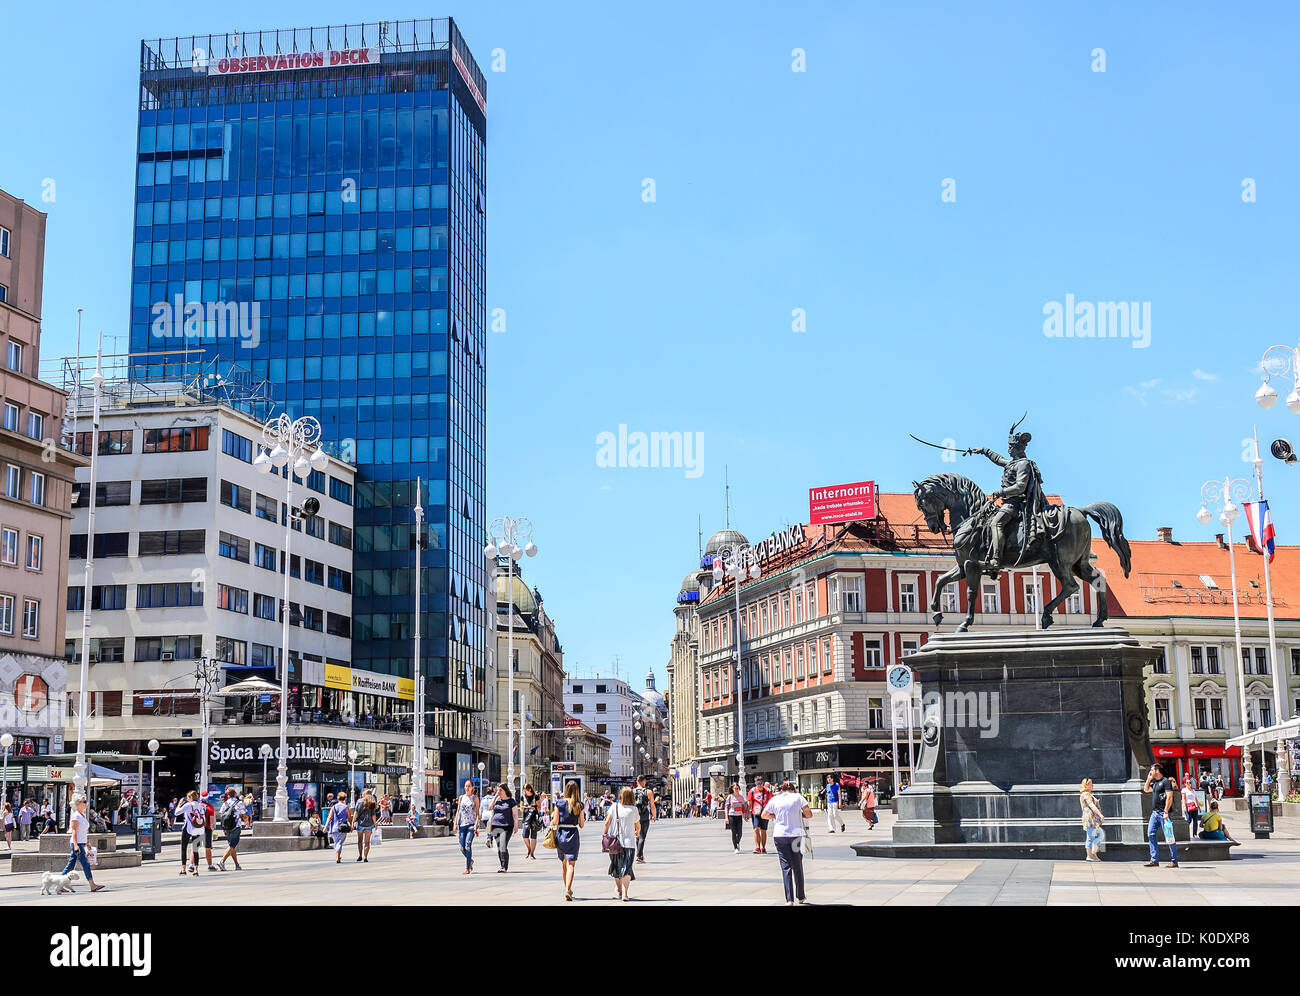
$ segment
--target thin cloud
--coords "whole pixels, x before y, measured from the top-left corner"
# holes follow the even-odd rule
[[[1192,371],[1192,375],[1195,379],[1203,381],[1216,381],[1219,375],[1210,373],[1198,368]]]

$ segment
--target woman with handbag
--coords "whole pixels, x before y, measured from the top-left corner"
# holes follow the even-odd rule
[[[341,855],[347,834],[350,830],[349,819],[349,809],[342,793],[340,793],[336,802],[330,807],[324,829],[330,836],[336,855],[336,864],[341,863]]]
[[[745,796],[741,794],[739,784],[732,784],[730,792],[725,801],[725,811],[735,854],[741,853],[739,845],[743,834],[744,819],[747,814],[748,804]]]
[[[566,787],[564,797],[557,801],[553,809],[553,834],[544,845],[552,840],[561,862],[562,876],[565,887],[565,901],[572,902],[572,885],[580,844],[580,829],[585,826],[586,816],[582,798],[576,781],[570,781]]]
[[[467,875],[473,871],[472,848],[473,839],[478,834],[477,825],[479,805],[472,780],[466,780],[463,785],[463,794],[456,800],[456,822],[460,849],[465,858],[466,866],[462,874]]]
[[[521,802],[521,816],[522,832],[526,850],[526,859],[535,859],[535,851],[541,821],[539,811],[539,799],[532,785],[526,784],[523,790]]]
[[[627,902],[630,883],[635,877],[633,870],[636,854],[636,846],[639,835],[639,813],[635,804],[635,796],[631,787],[623,787],[619,797],[609,808],[604,824],[601,849],[610,856],[609,875],[615,880],[617,892],[616,899]]]

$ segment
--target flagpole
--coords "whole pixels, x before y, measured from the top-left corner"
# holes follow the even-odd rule
[[[1282,685],[1284,674],[1277,653],[1273,602],[1271,592],[1270,554],[1266,546],[1262,544],[1260,552],[1263,556],[1270,659],[1272,668],[1272,679],[1275,714],[1274,724],[1281,724],[1284,720]],[[1266,509],[1262,483],[1262,458],[1259,451],[1257,427],[1253,427],[1254,437],[1254,465],[1259,505],[1255,517],[1260,540],[1266,544],[1264,515],[1270,514]],[[1291,793],[1290,758],[1284,754],[1284,745],[1280,736],[1275,747],[1275,760],[1280,798],[1287,798]]]

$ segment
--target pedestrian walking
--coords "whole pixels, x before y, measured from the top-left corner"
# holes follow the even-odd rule
[[[177,808],[176,817],[181,823],[181,847],[180,851],[181,865],[180,876],[187,874],[187,852],[192,847],[192,859],[188,869],[189,873],[197,876],[200,844],[203,838],[206,819],[206,810],[199,800],[199,794],[195,789],[186,794],[185,802]]]
[[[87,851],[89,824],[86,798],[79,794],[73,797],[73,812],[69,822],[70,842],[70,852],[68,861],[61,873],[65,875],[72,871],[76,865],[80,865],[92,892],[99,892],[106,887],[95,883]]]
[[[495,794],[490,785],[485,785],[483,794],[480,804],[479,820],[481,821],[483,831],[490,834],[491,820],[493,809]]]
[[[237,789],[232,786],[228,788],[220,812],[221,826],[226,835],[227,847],[218,866],[218,870],[222,872],[226,871],[226,861],[233,859],[236,871],[243,870],[238,860],[237,850],[247,811],[245,805],[238,795]]]
[[[336,864],[341,863],[341,854],[347,835],[351,828],[349,822],[349,809],[342,792],[338,794],[337,800],[329,809],[325,824],[324,829],[331,839],[336,857]]]
[[[756,779],[755,786],[748,794],[747,799],[751,816],[755,846],[753,852],[754,854],[766,853],[766,848],[768,832],[768,821],[765,815],[766,806],[773,797],[773,793],[764,779],[760,777]]]
[[[826,779],[825,794],[828,827],[830,832],[834,834],[836,822],[841,832],[845,832],[845,826],[839,814],[840,792],[840,786],[833,775],[828,775]]]
[[[1093,781],[1085,776],[1080,785],[1080,800],[1082,824],[1085,832],[1085,861],[1100,862],[1099,848],[1104,839],[1104,831],[1102,825],[1106,822],[1093,793]]]
[[[540,800],[531,784],[525,784],[520,802],[521,829],[526,849],[526,859],[535,859],[535,851],[541,822],[540,807]]]
[[[1185,816],[1189,826],[1189,836],[1193,838],[1197,837],[1197,825],[1200,814],[1196,783],[1190,774],[1184,775],[1182,794]]]
[[[658,800],[653,790],[647,787],[645,775],[638,775],[636,780],[637,786],[633,793],[636,807],[638,811],[638,820],[639,834],[636,844],[636,863],[645,863],[644,852],[645,842],[650,823],[658,820]]]
[[[1148,825],[1148,839],[1150,854],[1150,861],[1146,863],[1145,867],[1159,867],[1157,828],[1163,829],[1171,854],[1170,868],[1178,867],[1177,849],[1169,814],[1178,788],[1163,773],[1162,765],[1152,764],[1143,787],[1143,792],[1153,794],[1153,806]]]
[[[617,893],[616,898],[622,901],[628,901],[630,884],[635,878],[633,867],[638,841],[642,839],[639,831],[640,811],[636,804],[636,795],[630,787],[624,787],[617,800],[613,802],[606,816],[603,830],[602,849],[610,855],[609,874],[615,881]]]
[[[572,886],[580,844],[580,830],[585,826],[586,816],[577,781],[570,781],[566,787],[564,797],[556,801],[552,811],[556,850],[561,863],[562,878],[565,886],[565,901],[572,901]]]
[[[3,811],[3,828],[7,849],[12,851],[12,844],[16,821],[12,803],[5,801]]]
[[[764,817],[773,821],[772,832],[780,863],[787,906],[806,903],[802,845],[803,835],[803,818],[811,818],[812,812],[806,799],[796,791],[792,782],[786,780],[781,783],[780,792],[769,800],[763,813]]]
[[[358,862],[368,862],[368,857],[371,845],[372,835],[379,817],[379,806],[370,790],[365,789],[353,813],[353,820],[357,834]]]
[[[497,788],[491,809],[491,832],[494,838],[494,845],[497,851],[500,866],[498,873],[508,872],[509,860],[509,843],[519,824],[518,804],[511,794],[508,783],[501,783]]]
[[[740,854],[740,843],[743,832],[744,818],[748,809],[746,798],[741,794],[739,784],[732,783],[730,792],[725,801],[725,808],[728,826],[730,830],[734,853]]]
[[[460,849],[465,858],[466,866],[462,874],[469,875],[473,869],[472,843],[478,832],[477,825],[479,809],[479,802],[474,790],[473,781],[467,779],[463,786],[463,794],[458,797],[456,805],[456,822]]]
[[[878,817],[876,813],[876,795],[873,784],[869,782],[863,782],[861,805],[864,819],[867,823],[869,831],[874,829],[878,822]]]
[[[212,858],[212,849],[213,833],[215,825],[215,809],[209,800],[207,792],[202,792],[201,801],[205,812],[204,835],[204,854],[208,871],[217,871]]]
[[[33,800],[29,799],[24,802],[23,808],[19,812],[18,820],[19,826],[19,840],[30,840],[32,837],[32,824],[36,811]]]

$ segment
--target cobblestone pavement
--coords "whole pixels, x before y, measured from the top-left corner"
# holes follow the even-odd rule
[[[857,857],[847,845],[868,837],[858,812],[845,812],[848,833],[829,835],[821,812],[814,817],[815,858],[806,864],[809,904],[900,905],[1279,905],[1300,903],[1300,820],[1282,819],[1272,840],[1258,841],[1242,833],[1244,814],[1229,823],[1242,843],[1230,861],[1148,869],[1135,862],[1101,863],[971,859],[913,860]],[[511,871],[499,875],[495,851],[476,845],[476,871],[467,877],[455,838],[404,840],[399,833],[372,851],[369,863],[358,863],[351,838],[341,865],[335,865],[332,851],[247,854],[242,871],[179,877],[177,848],[165,845],[162,858],[133,869],[104,870],[98,880],[109,888],[92,896],[81,882],[75,895],[40,897],[40,874],[14,873],[0,864],[0,905],[110,906],[124,904],[282,905],[327,902],[331,905],[543,905],[563,902],[559,865],[554,853],[538,847],[536,860],[525,860],[522,840],[511,841]],[[632,903],[666,905],[782,905],[784,900],[776,852],[755,856],[748,829],[741,855],[732,852],[729,836],[719,821],[680,820],[655,823],[648,837],[646,865],[636,865]],[[613,904],[614,890],[600,846],[600,824],[591,823],[584,832],[574,891],[577,904]],[[874,834],[888,835],[892,816],[885,812]]]

